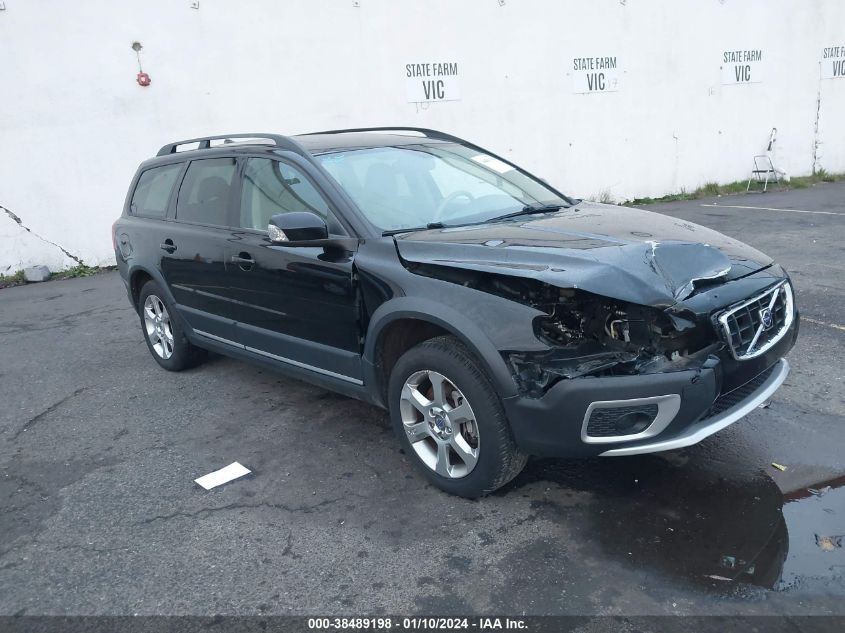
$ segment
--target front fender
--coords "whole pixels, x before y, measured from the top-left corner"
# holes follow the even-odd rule
[[[372,315],[365,342],[363,357],[365,377],[365,383],[379,386],[377,393],[381,393],[381,380],[375,364],[376,346],[381,334],[388,325],[400,319],[416,319],[428,322],[441,327],[455,336],[477,357],[492,380],[500,396],[504,398],[516,395],[517,387],[512,375],[499,351],[485,332],[470,318],[450,306],[424,298],[406,296],[392,299],[382,304]]]

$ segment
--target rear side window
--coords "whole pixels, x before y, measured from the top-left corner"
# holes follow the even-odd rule
[[[234,158],[218,158],[191,161],[179,191],[176,210],[176,220],[221,226],[227,226],[231,189],[236,177],[236,162]]]
[[[146,170],[141,174],[131,200],[130,213],[134,215],[155,218],[161,218],[165,217],[171,193],[175,182],[182,168],[182,164],[177,163]]]

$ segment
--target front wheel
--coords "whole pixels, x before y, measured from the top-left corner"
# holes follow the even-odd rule
[[[527,458],[516,446],[499,397],[491,382],[472,354],[454,337],[445,336],[425,341],[408,351],[398,360],[391,373],[388,390],[391,419],[402,446],[430,482],[444,491],[464,497],[474,498],[491,493],[515,477],[523,469]]]

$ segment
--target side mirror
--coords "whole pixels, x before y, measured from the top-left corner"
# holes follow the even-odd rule
[[[304,243],[328,239],[327,225],[323,219],[311,212],[292,212],[273,215],[269,220],[268,230],[271,243],[282,246],[290,246],[305,245]]]

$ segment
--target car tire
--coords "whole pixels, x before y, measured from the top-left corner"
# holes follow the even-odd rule
[[[149,351],[160,366],[169,371],[181,371],[198,365],[208,356],[206,351],[191,344],[187,339],[173,306],[157,282],[150,280],[142,287],[137,306],[143,334]]]
[[[525,466],[527,457],[516,445],[500,399],[491,381],[473,354],[454,336],[442,336],[422,342],[406,352],[396,363],[391,372],[388,388],[389,408],[393,427],[405,452],[433,485],[449,493],[468,498],[475,498],[489,494],[512,480]]]

